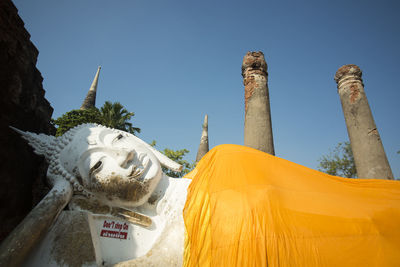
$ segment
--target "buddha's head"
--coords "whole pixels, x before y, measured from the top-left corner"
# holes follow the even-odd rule
[[[180,170],[181,166],[168,158],[140,139],[129,133],[93,124],[83,124],[70,130],[60,137],[49,136],[42,134],[38,135],[17,130],[29,143],[38,155],[44,155],[49,164],[47,175],[51,183],[55,183],[59,179],[67,179],[73,185],[75,193],[97,198],[106,202],[127,207],[140,206],[148,200],[161,178],[162,174],[161,165],[176,171]]]

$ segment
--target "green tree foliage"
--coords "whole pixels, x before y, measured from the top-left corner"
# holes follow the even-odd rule
[[[343,143],[339,143],[335,148],[330,154],[322,156],[319,162],[319,170],[332,175],[353,178],[357,177],[353,154],[351,148],[349,141]]]
[[[164,173],[169,176],[172,177],[178,178],[182,177],[191,171],[195,167],[195,163],[189,163],[188,161],[184,160],[184,156],[188,153],[189,153],[189,150],[185,149],[178,150],[174,150],[167,148],[163,149],[165,150],[159,151],[162,153],[172,160],[182,165],[183,167],[181,172],[175,172],[168,169],[164,167],[162,167]],[[150,145],[154,147],[156,145],[156,141],[153,140],[151,144]]]
[[[134,113],[127,110],[118,102],[112,103],[110,101],[106,101],[100,109],[101,114],[103,119],[102,124],[108,127],[117,129],[125,131],[135,135],[136,133],[140,133],[140,128],[133,127],[132,123],[129,122],[134,115]]]
[[[129,122],[134,115],[134,112],[129,112],[118,102],[112,103],[107,100],[103,106],[100,110],[94,107],[86,110],[73,110],[68,112],[64,114],[60,117],[52,121],[57,129],[56,136],[60,136],[70,129],[78,125],[85,123],[94,123],[101,124],[108,127],[117,129],[125,131],[135,135],[136,133],[140,133],[140,128],[133,127],[132,123]]]
[[[56,136],[60,136],[70,129],[81,124],[86,123],[96,123],[101,124],[103,120],[102,121],[102,116],[100,112],[97,108],[93,108],[85,110],[73,110],[66,113],[51,122],[56,126],[57,130],[56,132]]]

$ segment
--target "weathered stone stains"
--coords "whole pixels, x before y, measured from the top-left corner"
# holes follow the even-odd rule
[[[378,133],[377,128],[375,128],[371,130],[368,132],[368,135],[378,135]]]
[[[66,246],[56,246],[52,248],[52,254],[57,263],[61,266],[82,266],[86,263],[91,263],[95,261],[95,256],[89,226],[85,215],[82,213],[75,217],[74,223],[70,223],[69,221],[59,220],[58,221],[62,226],[58,225],[56,235],[54,242],[56,244],[69,244]]]
[[[350,141],[358,177],[363,178],[388,179],[393,179],[393,175],[388,161],[370,108],[368,102],[364,89],[362,77],[362,72],[358,66],[351,64],[340,67],[336,73],[334,78],[337,84],[338,92],[341,99],[342,106]]]
[[[142,182],[134,179],[130,179],[117,175],[108,178],[108,179],[97,179],[92,188],[93,193],[101,193],[109,199],[118,199],[135,202],[140,201],[143,197],[149,193],[149,186],[148,182]]]
[[[20,266],[22,262],[28,254],[32,248],[34,248],[51,226],[55,217],[65,206],[69,201],[72,195],[72,187],[67,181],[61,181],[54,186],[54,187],[47,195],[28,215],[1,244],[0,249],[0,266]]]
[[[350,86],[350,103],[353,104],[360,98],[360,91],[359,84],[357,83],[352,83]]]
[[[375,128],[373,129],[368,132],[368,136],[376,136],[378,140],[380,140],[380,136],[378,131],[377,128]]]
[[[242,75],[244,79],[243,81],[245,88],[245,112],[247,112],[248,104],[249,99],[250,99],[254,92],[254,89],[258,86],[254,75],[261,75],[267,77],[267,67],[263,53],[259,51],[260,52],[248,52],[245,56],[243,60],[242,67]]]
[[[78,206],[80,209],[89,211],[96,214],[106,214],[110,213],[110,207],[106,205],[102,204],[97,200],[89,200],[84,198],[80,198],[74,197],[71,201],[69,205],[72,206]]]
[[[243,82],[245,87],[245,112],[244,135],[244,145],[275,155],[274,151],[269,97],[267,66],[264,56],[262,52],[248,52],[244,57],[242,67]]]
[[[264,56],[262,52],[258,51],[259,52],[247,52],[243,60],[242,67],[242,76],[245,77],[246,73],[246,71],[253,70],[257,70],[261,71],[266,74],[267,70],[267,64],[266,64]]]
[[[93,107],[95,107],[96,97],[96,95],[98,80],[101,67],[99,66],[94,79],[85,99],[84,100],[80,109],[83,110],[89,109]]]
[[[256,81],[255,80],[254,76],[251,76],[244,79],[245,93],[245,112],[247,112],[248,104],[248,102],[250,98],[253,94],[254,93],[254,89],[257,85]]]
[[[150,205],[154,205],[159,198],[160,197],[156,194],[153,194],[153,196],[152,194],[148,200],[148,202]]]
[[[336,73],[334,78],[336,82],[337,82],[343,78],[344,76],[349,75],[355,76],[360,78],[360,80],[362,76],[362,72],[360,68],[356,65],[352,64],[347,64],[349,65],[345,65],[339,68]]]
[[[75,175],[76,178],[78,182],[82,185],[84,184],[83,181],[83,180],[80,174],[79,173]]]
[[[200,142],[198,150],[196,157],[196,163],[200,161],[203,156],[209,151],[208,134],[208,115],[206,114],[204,118],[204,121],[202,127],[202,132],[200,140]]]

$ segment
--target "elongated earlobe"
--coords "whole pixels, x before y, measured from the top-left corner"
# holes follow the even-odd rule
[[[173,171],[177,172],[181,172],[183,167],[183,166],[177,163],[166,156],[144,141],[139,138],[135,136],[132,136],[135,138],[140,142],[146,146],[156,157],[159,161],[162,166],[167,168]]]
[[[170,159],[166,156],[151,146],[146,143],[147,147],[150,149],[160,162],[161,165],[173,171],[177,172],[181,172],[183,167],[181,165]]]

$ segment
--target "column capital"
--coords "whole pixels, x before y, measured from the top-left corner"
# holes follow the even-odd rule
[[[247,74],[247,72],[251,71],[255,73],[267,75],[267,64],[265,60],[264,55],[261,51],[257,51],[259,52],[247,52],[243,59],[242,68],[242,75],[244,78]]]
[[[334,79],[338,84],[345,76],[349,76],[354,78],[358,80],[362,80],[362,72],[360,68],[356,65],[352,64],[348,64],[343,66],[338,69],[334,77]]]

